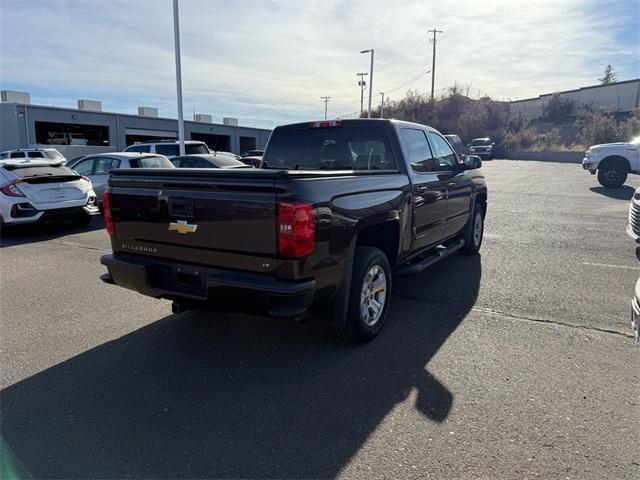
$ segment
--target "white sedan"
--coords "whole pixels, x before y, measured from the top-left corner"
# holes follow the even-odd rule
[[[92,216],[99,213],[95,194],[90,180],[57,162],[45,160],[11,159],[0,161],[0,224],[11,225],[47,221],[70,221],[78,225],[88,224]]]

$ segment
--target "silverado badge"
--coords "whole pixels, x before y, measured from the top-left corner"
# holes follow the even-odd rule
[[[183,220],[179,220],[176,222],[169,222],[169,231],[176,231],[181,234],[193,233],[196,232],[198,225],[196,224],[189,224]]]

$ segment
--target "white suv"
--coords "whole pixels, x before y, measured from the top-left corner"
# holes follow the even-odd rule
[[[157,142],[147,142],[137,143],[129,146],[123,151],[128,152],[156,153],[171,158],[179,155],[179,141],[159,141]],[[200,141],[185,141],[185,154],[207,154],[211,153],[209,149],[205,143]]]
[[[620,187],[626,180],[629,173],[640,174],[640,136],[628,143],[623,142],[595,145],[590,147],[582,161],[583,169],[588,171],[592,174],[598,174],[598,181],[604,187],[611,188]]]
[[[69,220],[78,225],[87,224],[93,215],[99,214],[95,193],[89,180],[58,162],[53,162],[45,159],[39,160],[17,159],[0,160],[0,225],[8,225],[30,223],[41,221]]]
[[[0,153],[0,160],[13,159],[23,159],[27,158],[36,159],[48,159],[57,162],[66,162],[66,158],[57,150],[54,148],[43,148],[41,149],[35,148],[33,149],[17,149],[4,151]]]

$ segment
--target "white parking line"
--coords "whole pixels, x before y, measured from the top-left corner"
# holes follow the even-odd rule
[[[607,264],[595,263],[587,262],[583,262],[583,265],[595,266],[597,267],[614,268],[623,269],[636,270],[640,270],[640,267],[631,266],[619,265]]]

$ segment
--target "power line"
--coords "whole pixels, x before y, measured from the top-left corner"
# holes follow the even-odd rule
[[[437,33],[443,33],[443,31],[436,30],[434,26],[434,29],[428,31],[428,33],[433,33],[433,39],[429,41],[431,42],[433,46],[432,63],[432,67],[431,71],[432,75],[431,94],[431,100],[435,99],[434,98],[434,92],[435,72],[436,50],[436,45],[437,41],[436,37]]]
[[[328,103],[331,97],[329,96],[322,96],[321,99],[322,100],[324,101],[325,105],[324,119],[326,120],[327,118],[327,109]]]
[[[426,69],[426,70],[422,72],[412,79],[392,89],[387,89],[385,92],[387,95],[404,87],[408,85],[421,78],[427,74],[431,72],[431,69]]]

